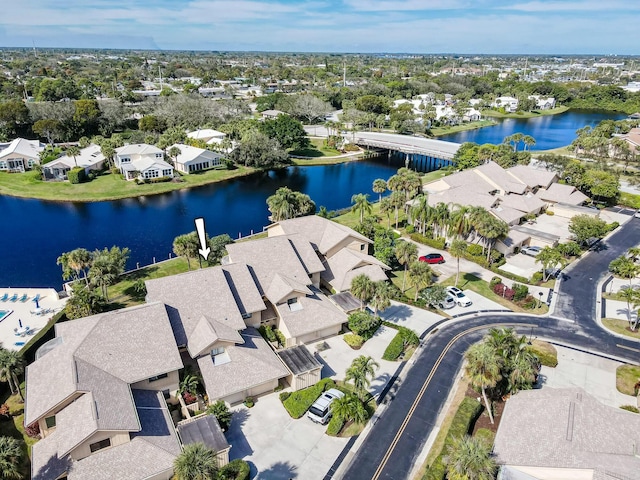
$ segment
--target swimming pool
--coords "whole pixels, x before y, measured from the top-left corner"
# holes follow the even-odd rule
[[[0,322],[3,320],[12,313],[12,310],[0,310]]]

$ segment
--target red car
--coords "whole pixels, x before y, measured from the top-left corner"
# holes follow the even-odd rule
[[[428,263],[429,264],[441,264],[446,262],[441,254],[434,253],[431,253],[426,255],[419,257],[419,261]]]

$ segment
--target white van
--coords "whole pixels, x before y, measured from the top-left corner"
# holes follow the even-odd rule
[[[330,405],[335,399],[344,397],[344,393],[336,389],[331,389],[321,394],[321,395],[310,408],[307,413],[308,418],[317,423],[326,424],[331,416],[331,412]]]

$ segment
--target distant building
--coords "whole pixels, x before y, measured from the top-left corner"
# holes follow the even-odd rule
[[[508,96],[502,96],[495,99],[491,106],[497,108],[503,108],[508,113],[513,113],[517,111],[519,102],[517,98]]]
[[[38,140],[29,140],[21,138],[15,138],[12,142],[0,144],[0,170],[12,172],[24,172],[31,169],[36,165],[40,165],[40,159],[39,154],[44,150],[45,145]]]
[[[180,154],[174,160],[175,169],[184,173],[193,173],[204,170],[223,166],[222,159],[222,155],[218,153],[208,150],[183,144],[175,144],[168,148],[168,152],[174,147],[179,148]]]

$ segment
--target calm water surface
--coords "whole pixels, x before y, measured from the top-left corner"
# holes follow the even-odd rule
[[[226,233],[235,238],[259,231],[268,223],[266,199],[282,186],[307,193],[319,207],[323,205],[330,210],[348,207],[353,193],[368,193],[375,199],[371,186],[374,179],[391,177],[400,165],[380,160],[352,162],[347,164],[309,167],[292,167],[276,172],[264,173],[198,188],[149,197],[97,203],[59,203],[0,196],[3,229],[0,238],[0,286],[28,287],[61,287],[61,268],[55,264],[59,254],[81,246],[90,250],[116,245],[131,249],[130,267],[152,263],[154,257],[159,261],[167,258],[172,249],[172,241],[178,235],[194,230],[193,219],[202,215],[206,221],[207,231],[211,236]],[[606,118],[621,118],[625,116],[590,112],[568,112],[560,115],[527,119],[505,120],[496,126],[450,135],[442,139],[459,142],[500,143],[505,136],[518,132],[533,136],[537,141],[536,149],[554,148],[569,144],[575,137],[575,131],[585,125],[593,125]]]

